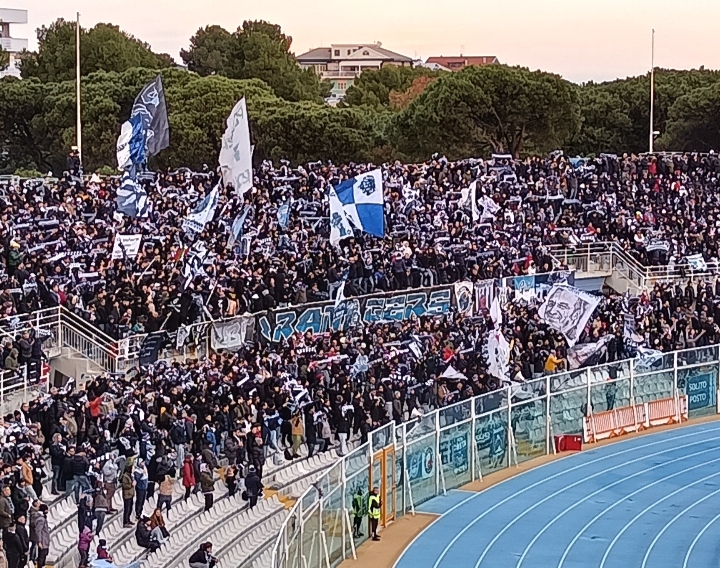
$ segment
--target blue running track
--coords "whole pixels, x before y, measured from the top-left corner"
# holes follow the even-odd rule
[[[720,564],[720,423],[704,423],[630,439],[577,453],[521,474],[479,493],[454,491],[417,509],[443,513],[413,541],[396,563],[397,568],[718,568]]]

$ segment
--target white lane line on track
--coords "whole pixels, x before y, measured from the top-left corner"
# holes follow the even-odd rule
[[[715,437],[692,443],[681,448],[675,447],[649,454],[604,470],[592,475],[579,480],[576,482],[557,491],[535,503],[505,526],[501,530],[484,549],[474,568],[478,568],[490,550],[499,539],[520,519],[539,506],[560,494],[589,480],[605,475],[607,472],[622,468],[628,465],[642,461],[648,458],[653,457],[679,449],[683,449],[715,440],[720,439],[720,437]],[[466,530],[494,509],[492,507],[469,524]],[[507,500],[511,499],[514,496],[510,496]],[[619,454],[611,454],[616,457]]]
[[[646,568],[647,562],[652,551],[655,545],[668,528],[677,520],[686,513],[696,506],[712,497],[720,492],[720,488],[688,506],[669,521],[652,541],[643,559],[641,568]]]
[[[546,482],[586,466],[620,455],[665,443],[718,431],[720,428],[703,428],[696,424],[690,424],[675,428],[674,432],[689,429],[693,429],[691,433],[666,438],[645,444],[638,445],[612,454],[608,454],[565,470],[541,480],[517,492],[514,496],[522,494],[529,490]],[[393,564],[393,568],[397,568],[405,555],[412,547],[435,523],[432,523],[416,535]],[[438,560],[434,563],[433,568],[437,568],[441,561],[459,538],[469,529],[473,522],[452,539],[450,543],[443,549]],[[442,518],[486,491],[481,491],[450,509],[439,518]],[[521,473],[521,476],[559,462],[549,462],[531,470]],[[631,439],[626,441],[619,441],[617,445],[623,445],[635,441]],[[503,480],[494,487],[517,478],[513,477]],[[573,454],[560,458],[560,460],[571,458],[578,454]],[[595,451],[603,451],[601,446]],[[505,503],[507,499],[497,505]]]
[[[516,568],[520,567],[533,546],[550,527],[567,513],[591,498],[625,481],[642,474],[688,458],[720,450],[720,448],[710,448],[712,449],[706,450],[671,460],[662,464],[644,470],[606,486],[588,495],[582,499],[574,503],[557,515],[540,530],[526,547],[516,565]],[[688,472],[705,466],[712,463],[720,461],[720,457],[713,460],[687,468],[655,481],[621,498],[605,509],[585,525],[581,531],[577,534],[565,550],[561,558],[558,568],[562,567],[571,548],[580,537],[595,521],[614,508],[626,500],[636,495],[649,488],[668,480]],[[712,475],[720,475],[720,471],[718,473]]]
[[[717,514],[712,520],[708,522],[698,534],[693,541],[684,559],[683,568],[687,568],[690,556],[693,550],[697,543],[703,535],[709,528],[713,524],[720,518],[720,514]]]

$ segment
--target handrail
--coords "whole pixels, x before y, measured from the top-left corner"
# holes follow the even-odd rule
[[[465,427],[467,431],[465,455],[472,480],[477,479],[478,456],[480,452],[477,425],[481,420],[502,414],[505,418],[506,440],[502,467],[511,467],[513,459],[517,463],[518,445],[515,438],[520,432],[514,424],[531,405],[545,415],[531,416],[531,421],[544,419],[544,454],[550,453],[553,435],[582,432],[582,420],[578,432],[559,431],[553,430],[553,416],[566,418],[563,404],[551,405],[553,397],[562,403],[572,394],[583,404],[572,409],[582,413],[594,407],[596,401],[606,399],[608,387],[626,382],[630,394],[626,399],[632,404],[644,398],[654,400],[676,395],[679,391],[698,392],[687,384],[694,378],[713,377],[713,381],[706,381],[707,394],[716,397],[719,379],[720,345],[665,353],[658,369],[646,370],[642,358],[627,359],[589,368],[544,377],[481,395],[444,407],[438,408],[420,418],[397,425],[391,421],[393,437],[382,449],[394,445],[394,462],[402,457],[401,482],[392,511],[405,513],[409,509],[404,495],[412,493],[412,483],[409,477],[408,448],[420,447],[420,451],[433,452],[430,460],[422,459],[431,466],[430,478],[435,476],[434,495],[438,495],[446,487],[440,452],[442,433]],[[271,568],[296,568],[288,562],[288,551],[292,548],[296,559],[303,556],[302,541],[306,531],[323,528],[323,495],[331,496],[340,488],[340,503],[334,500],[330,507],[339,510],[345,532],[348,478],[357,478],[363,469],[356,467],[350,475],[346,475],[349,461],[372,469],[377,448],[373,446],[374,436],[390,426],[386,425],[369,434],[368,442],[340,459],[320,476],[296,501],[283,522],[272,548]],[[695,408],[696,416],[719,412],[717,401],[711,399],[701,408]],[[318,561],[318,565],[333,566],[344,558],[347,552],[344,546],[338,559]],[[414,428],[423,427],[421,433],[408,440],[408,424]],[[432,436],[436,437],[434,445],[423,441]],[[318,502],[320,507],[317,518],[312,510]],[[653,377],[656,381],[654,392],[649,392]],[[451,463],[455,467],[454,442]],[[467,472],[461,482],[470,483]],[[283,562],[279,562],[282,547],[284,552]],[[421,477],[416,483],[425,483],[425,477]],[[608,371],[605,375],[598,375],[604,368]],[[499,394],[505,398],[493,401]],[[291,547],[290,532],[294,541]],[[321,550],[316,554],[328,554]],[[341,469],[330,475],[337,468]]]

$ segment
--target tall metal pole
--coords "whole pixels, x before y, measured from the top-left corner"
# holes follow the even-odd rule
[[[80,13],[77,11],[76,32],[76,142],[80,164],[82,164],[82,132],[81,109],[81,82],[80,59]]]
[[[652,30],[651,51],[651,64],[650,87],[650,121],[649,144],[649,152],[653,154],[654,146],[654,74],[654,39],[655,29]]]

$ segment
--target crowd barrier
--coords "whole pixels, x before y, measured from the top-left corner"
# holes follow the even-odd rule
[[[381,527],[414,511],[416,506],[451,489],[482,479],[487,475],[554,451],[552,440],[560,435],[582,435],[586,417],[594,416],[597,432],[608,431],[611,423],[601,416],[613,416],[613,426],[633,421],[647,425],[677,419],[677,409],[682,419],[718,414],[717,393],[720,365],[720,346],[712,346],[668,353],[652,362],[638,358],[544,377],[435,410],[420,418],[399,425],[389,424],[370,434],[368,441],[333,465],[295,503],[272,548],[272,568],[330,568],[355,555],[355,548],[368,538],[367,525],[363,529],[364,537],[352,538],[352,498],[359,490],[366,500],[370,488],[378,486],[383,504]]]
[[[661,425],[676,424],[688,419],[688,395],[676,395],[671,397],[596,413],[592,413],[584,418],[583,435],[585,443],[591,443]]]

